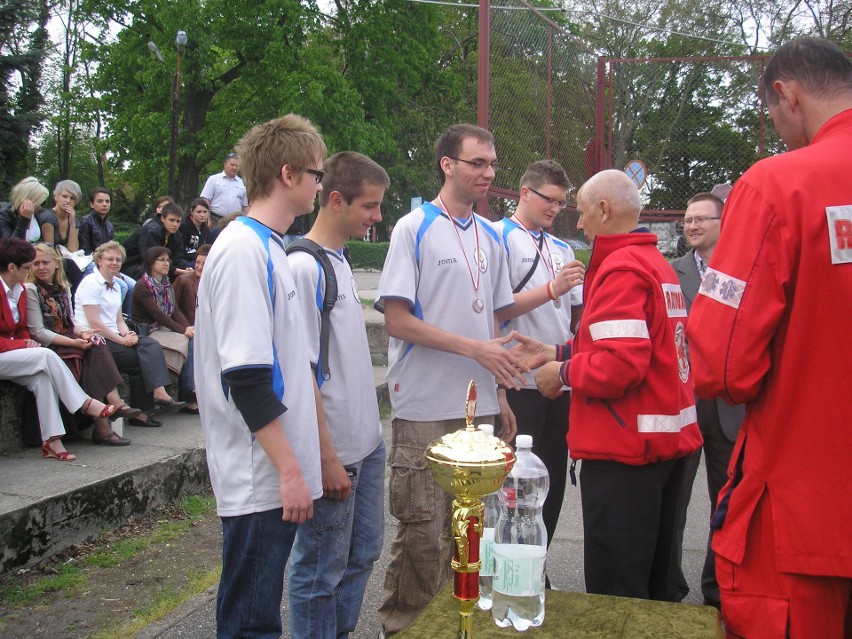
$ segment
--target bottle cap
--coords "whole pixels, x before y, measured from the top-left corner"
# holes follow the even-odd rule
[[[521,449],[531,449],[533,444],[533,440],[532,436],[528,435],[516,435],[516,448]]]

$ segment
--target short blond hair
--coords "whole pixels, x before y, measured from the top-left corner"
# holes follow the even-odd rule
[[[49,193],[48,189],[44,186],[34,177],[26,177],[12,187],[10,195],[10,201],[11,207],[14,211],[18,211],[23,203],[27,200],[32,201],[36,208],[40,207],[48,197]]]
[[[93,259],[96,266],[98,261],[106,251],[114,250],[120,253],[122,257],[123,262],[126,258],[126,251],[122,244],[114,240],[102,244],[95,249],[93,253]]]
[[[318,159],[324,160],[327,153],[326,145],[316,128],[308,119],[292,113],[256,126],[249,130],[238,143],[237,148],[240,157],[242,177],[246,185],[248,200],[252,202],[268,197],[271,192],[274,181],[279,177],[282,166],[287,165],[295,172],[301,173]]]

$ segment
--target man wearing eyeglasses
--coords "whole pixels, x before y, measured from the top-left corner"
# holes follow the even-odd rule
[[[761,83],[771,121],[789,151],[757,162],[737,181],[727,201],[722,233],[692,308],[688,332],[698,395],[747,405],[746,416],[736,442],[728,472],[711,525],[724,622],[729,637],[786,637],[793,639],[852,636],[852,436],[849,413],[852,390],[852,345],[848,319],[852,313],[852,180],[848,156],[852,142],[852,61],[837,45],[821,38],[799,38],[782,45],[767,62]]]
[[[517,388],[527,369],[502,346],[513,337],[499,338],[494,313],[514,303],[506,261],[499,236],[488,220],[473,213],[473,205],[484,198],[498,169],[493,134],[479,127],[462,123],[448,128],[435,143],[435,161],[442,186],[437,197],[406,215],[396,224],[379,286],[376,308],[384,313],[390,339],[388,385],[393,414],[389,491],[390,513],[399,521],[384,585],[384,601],[378,612],[386,637],[407,627],[450,578],[453,542],[450,530],[451,498],[433,480],[425,462],[425,449],[431,441],[465,426],[464,393],[471,379],[478,385],[477,422],[493,423],[500,414],[500,437],[510,442],[515,434],[515,422],[502,391],[496,391],[497,383]]]
[[[585,267],[575,257],[570,245],[544,231],[551,227],[557,215],[566,208],[570,181],[563,167],[553,160],[541,160],[530,165],[520,180],[518,205],[514,215],[495,224],[506,253],[515,303],[498,313],[503,335],[514,331],[531,336],[545,343],[563,343],[572,337],[582,310],[582,283]],[[507,399],[516,417],[518,433],[533,436],[533,452],[542,459],[550,474],[550,486],[543,510],[543,518],[547,532],[549,545],[554,535],[563,501],[567,474],[568,447],[566,441],[570,395],[566,393],[555,399],[546,398],[538,392],[532,375],[528,374],[522,390],[507,390]]]
[[[695,299],[720,235],[723,201],[711,193],[699,193],[689,199],[684,215],[684,235],[691,249],[687,254],[671,262],[681,284],[688,314]],[[727,470],[734,444],[745,414],[744,405],[731,405],[720,399],[709,400],[697,399],[696,406],[698,423],[704,439],[703,446],[711,513],[715,510],[718,494],[727,479]],[[712,531],[710,531],[705,561],[702,572],[701,585],[704,604],[720,608],[719,589],[715,574],[715,556],[710,546]],[[700,461],[700,449],[688,457],[683,488],[682,508],[678,515],[678,546],[682,549],[683,532],[693,484]],[[684,598],[689,590],[682,573],[680,590]]]
[[[239,165],[239,155],[233,151],[227,155],[224,161],[223,172],[209,176],[199,197],[206,198],[210,203],[210,222],[213,227],[223,216],[240,211],[244,213],[248,211],[249,203],[245,185],[238,175]]]

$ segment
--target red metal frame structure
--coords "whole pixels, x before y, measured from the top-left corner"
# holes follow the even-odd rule
[[[570,40],[572,44],[593,58],[597,57],[594,51],[540,11],[526,0],[516,0],[516,4],[520,5],[536,16],[547,29],[545,82],[546,90],[544,102],[545,117],[544,126],[544,157],[550,160],[554,151],[553,132],[554,93],[553,88],[554,66],[554,34]],[[478,16],[479,20],[477,120],[478,125],[488,129],[490,124],[491,94],[491,44],[492,24],[490,11],[491,7],[491,0],[479,0]],[[492,185],[485,197],[477,206],[477,211],[489,217],[489,198],[498,198],[517,201],[520,195],[516,189],[505,184],[501,186]]]

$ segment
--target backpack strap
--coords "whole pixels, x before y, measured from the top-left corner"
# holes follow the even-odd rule
[[[298,251],[307,252],[318,262],[323,272],[325,281],[325,292],[321,311],[320,348],[318,363],[323,381],[327,381],[331,377],[328,363],[329,357],[328,353],[330,332],[330,314],[336,302],[338,294],[338,288],[334,269],[324,249],[318,244],[310,239],[300,238],[287,246],[286,250],[288,254]]]

